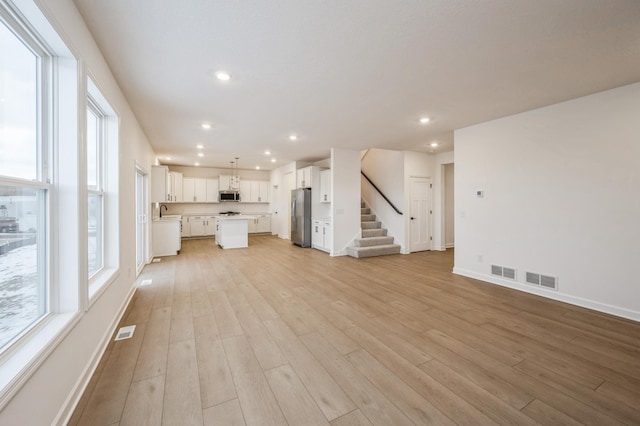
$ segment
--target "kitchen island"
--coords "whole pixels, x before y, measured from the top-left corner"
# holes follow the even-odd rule
[[[238,214],[239,215],[223,215],[215,216],[216,224],[216,231],[215,236],[216,242],[222,249],[240,248],[244,248],[248,247],[248,221],[256,218],[254,216]]]

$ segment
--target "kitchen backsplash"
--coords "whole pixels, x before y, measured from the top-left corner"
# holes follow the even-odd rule
[[[205,214],[214,214],[231,211],[235,212],[244,213],[261,214],[268,213],[268,206],[264,204],[247,204],[232,202],[228,202],[224,203],[174,203],[176,204],[168,203],[164,204],[168,208],[167,212],[163,210],[163,214],[178,214],[182,215]]]

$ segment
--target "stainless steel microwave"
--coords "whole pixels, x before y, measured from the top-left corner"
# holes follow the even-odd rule
[[[237,191],[220,191],[219,194],[219,201],[222,202],[239,202],[240,200],[240,193]]]

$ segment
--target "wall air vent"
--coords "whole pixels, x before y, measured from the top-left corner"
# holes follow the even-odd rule
[[[133,325],[132,326],[128,326],[120,328],[114,340],[117,341],[131,338],[133,335],[136,327],[137,326]]]
[[[530,272],[526,272],[526,283],[541,286],[550,289],[557,290],[557,277],[548,276]]]
[[[511,268],[504,267],[503,270],[503,277],[506,278],[510,279],[515,280],[516,276],[516,272],[515,269]]]
[[[513,268],[504,267],[495,265],[491,265],[491,274],[494,275],[513,280],[517,279],[516,278],[516,270]]]
[[[526,272],[526,282],[530,284],[539,285],[540,285],[540,275],[538,274],[533,273],[529,272]]]

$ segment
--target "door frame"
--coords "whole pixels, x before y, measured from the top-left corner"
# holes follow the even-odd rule
[[[150,224],[149,219],[149,212],[150,208],[149,197],[149,175],[141,165],[136,162],[134,172],[134,210],[135,238],[135,257],[136,277],[140,274],[145,265],[150,262],[149,253],[149,228]],[[142,246],[142,261],[138,265],[138,246],[139,242]],[[142,177],[142,195],[138,193],[138,176]],[[138,241],[138,237],[139,225],[142,232],[142,241]],[[138,211],[139,201],[142,208],[142,212]],[[143,200],[137,199],[141,195]]]

